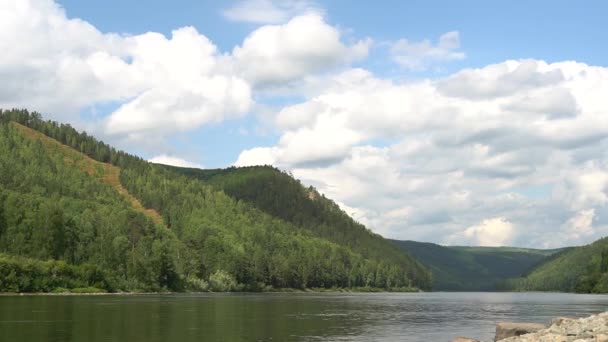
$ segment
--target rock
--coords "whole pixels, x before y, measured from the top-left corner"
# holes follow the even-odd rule
[[[496,325],[496,334],[495,341],[499,341],[510,337],[519,336],[539,331],[546,328],[546,326],[542,324],[532,323],[523,323],[505,322],[501,322]]]
[[[496,327],[496,334],[495,341],[506,342],[608,342],[608,312],[604,312],[599,314],[577,319],[560,317],[552,320],[552,324],[547,329],[543,324],[525,323],[498,323]],[[452,340],[452,342],[481,342],[470,338],[460,337]]]
[[[536,332],[515,337],[511,337],[500,341],[503,342],[608,342],[608,312],[579,319],[563,318],[553,319],[552,324],[549,328],[540,330]]]
[[[565,323],[569,322],[573,320],[572,318],[564,317],[557,317],[552,320],[551,323],[553,325],[559,326]]]

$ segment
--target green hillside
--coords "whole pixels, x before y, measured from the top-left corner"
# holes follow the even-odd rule
[[[509,284],[509,289],[520,291],[548,291],[594,293],[608,293],[608,238],[604,238],[588,245],[569,249],[554,255],[528,273],[525,277],[511,280]]]
[[[445,291],[484,291],[504,289],[504,283],[507,279],[521,276],[540,263],[546,258],[560,250],[542,250],[507,247],[447,247],[431,243],[391,240],[395,244],[415,257],[430,269],[433,275],[433,289]]]
[[[429,289],[431,280],[428,271],[408,255],[401,253],[388,242],[353,221],[332,202],[312,195],[296,181],[281,172],[281,186],[266,188],[264,196],[282,201],[304,194],[316,209],[300,215],[283,215],[267,206],[269,201],[248,200],[235,194],[234,188],[222,185],[220,178],[205,178],[196,172],[155,165],[115,149],[67,125],[42,120],[38,114],[20,110],[0,111],[0,254],[0,291],[49,291],[56,287],[97,287],[107,291],[124,290],[262,290],[272,288],[360,288],[403,289],[413,287]],[[57,267],[65,269],[64,283],[45,282],[41,274],[53,273]],[[257,188],[256,176],[247,177],[242,189]],[[239,169],[237,175],[256,174],[256,169]],[[230,176],[235,169],[207,172]],[[297,196],[293,196],[295,188],[282,188],[290,184],[298,184]]]
[[[402,251],[348,216],[336,203],[328,199],[311,187],[305,187],[297,180],[288,174],[270,166],[252,166],[254,167],[231,168],[219,170],[188,169],[167,167],[183,174],[200,179],[239,201],[243,201],[272,216],[277,217],[292,224],[297,227],[311,232],[315,235],[336,243],[343,244],[367,257],[382,260],[391,260],[408,266],[410,277],[415,278],[422,276],[426,271],[421,265]]]

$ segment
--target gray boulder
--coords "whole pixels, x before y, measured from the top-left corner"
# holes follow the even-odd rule
[[[547,328],[545,325],[536,323],[525,323],[505,322],[501,322],[496,325],[496,332],[495,341],[499,341],[511,337],[520,336],[526,334],[532,333]]]

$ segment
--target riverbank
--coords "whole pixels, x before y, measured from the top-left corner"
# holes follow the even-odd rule
[[[557,318],[553,320],[551,326],[545,329],[532,333],[500,340],[503,342],[538,342],[553,341],[568,342],[572,341],[581,342],[608,342],[608,311],[600,314],[578,319],[566,318]]]
[[[496,327],[496,335],[494,341],[507,342],[608,342],[608,312],[605,312],[578,319],[561,317],[553,319],[549,327],[540,324],[532,323],[516,323],[506,322],[498,323]],[[483,342],[475,339],[460,337],[452,340],[452,342]]]
[[[90,288],[64,289],[57,289],[51,292],[0,292],[0,296],[92,296],[115,295],[143,295],[176,294],[200,294],[223,293],[314,293],[414,293],[425,292],[416,288],[398,288],[388,289],[368,287],[359,287],[355,288],[309,288],[305,289],[283,288],[278,289],[268,288],[262,291],[234,291],[228,292],[206,291],[202,292],[198,291],[172,292],[168,291],[147,292],[139,291],[124,291],[108,292],[102,289]]]

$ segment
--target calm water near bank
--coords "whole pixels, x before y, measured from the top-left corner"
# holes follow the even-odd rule
[[[128,295],[112,296],[0,296],[0,341],[46,341],[51,342],[84,341],[92,342],[109,341],[151,342],[160,341],[408,341],[446,341],[460,335],[488,339],[493,338],[495,321],[525,321],[546,323],[556,316],[583,316],[608,310],[608,295],[545,294],[537,293],[385,293],[359,294],[325,293],[270,293],[265,294]]]

